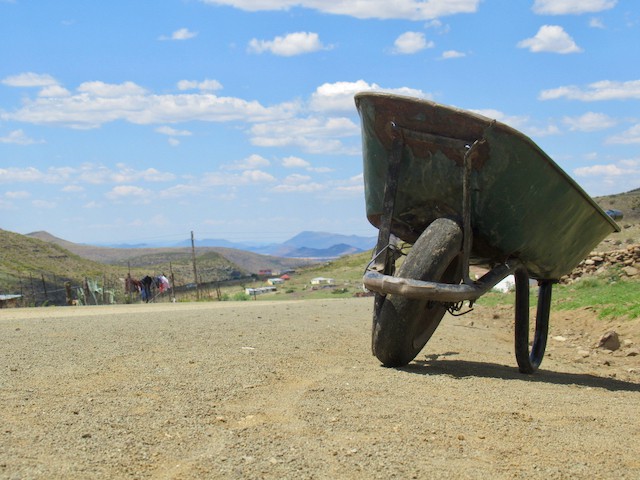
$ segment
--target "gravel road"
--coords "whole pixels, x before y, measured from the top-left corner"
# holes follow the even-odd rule
[[[7,309],[0,312],[0,479],[102,478],[237,479],[542,478],[547,479],[640,478],[640,367],[638,322],[598,323],[590,311],[553,313],[549,348],[540,372],[532,376],[518,374],[512,349],[512,309],[479,307],[466,317],[446,317],[431,341],[412,364],[402,369],[386,369],[370,353],[371,298],[289,302],[268,301]],[[613,353],[594,348],[600,334],[615,327],[623,340],[623,348]]]

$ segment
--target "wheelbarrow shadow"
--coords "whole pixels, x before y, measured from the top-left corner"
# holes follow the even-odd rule
[[[517,367],[498,364],[445,358],[457,354],[457,352],[447,352],[443,354],[428,355],[425,360],[416,360],[408,365],[398,369],[411,373],[423,375],[444,375],[459,378],[477,377],[532,382],[548,383],[562,385],[575,385],[596,388],[600,388],[612,391],[623,391],[640,392],[640,384],[611,378],[595,376],[588,374],[549,371],[542,369],[531,375],[523,374],[518,371]]]

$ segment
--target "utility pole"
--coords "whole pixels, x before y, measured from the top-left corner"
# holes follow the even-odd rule
[[[191,231],[191,236],[192,254],[193,268],[195,285],[196,287],[196,297],[198,301],[200,298],[199,294],[198,281],[196,265],[195,247],[194,238],[194,233],[195,232]]]
[[[172,268],[172,264],[170,261],[170,277],[172,296],[172,302],[174,303],[176,302],[175,289],[175,281],[174,274]]]

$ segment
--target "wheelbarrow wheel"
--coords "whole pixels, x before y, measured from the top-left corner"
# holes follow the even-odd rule
[[[404,366],[414,359],[431,337],[447,310],[446,304],[431,301],[411,299],[398,295],[388,295],[374,313],[372,336],[372,349],[375,356],[387,367],[395,367]],[[394,276],[403,278],[457,284],[461,279],[461,273],[459,268],[463,234],[460,226],[453,219],[441,218],[434,221],[420,236]]]

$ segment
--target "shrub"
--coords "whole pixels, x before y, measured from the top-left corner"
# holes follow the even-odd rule
[[[247,294],[243,292],[239,292],[235,294],[234,294],[232,298],[232,300],[237,301],[247,301],[251,299],[250,295]]]

